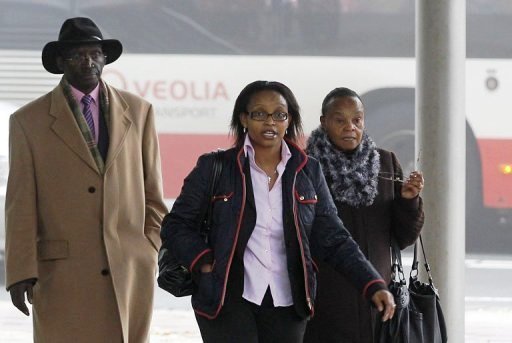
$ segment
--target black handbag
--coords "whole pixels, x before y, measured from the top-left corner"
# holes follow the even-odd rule
[[[418,241],[414,248],[414,257],[408,285],[406,285],[401,258],[400,250],[396,241],[392,239],[391,247],[392,255],[392,279],[389,288],[395,299],[396,306],[394,318],[385,322],[377,320],[376,327],[376,342],[383,343],[447,343],[447,332],[438,292],[434,284],[420,234],[419,241],[421,246],[425,264],[424,265],[428,275],[428,284],[418,280],[418,259],[417,255]]]
[[[193,294],[195,290],[195,285],[192,279],[191,272],[177,260],[173,253],[163,244],[158,255],[158,260],[159,274],[157,280],[158,286],[168,292],[177,297],[189,296]],[[211,173],[208,197],[208,203],[200,211],[202,220],[199,230],[205,242],[208,242],[208,234],[210,230],[211,223],[212,201],[210,201],[213,197],[216,186],[223,167],[223,151],[219,150],[211,153],[215,156]],[[167,214],[163,220],[162,224],[162,228],[166,227],[169,214]]]

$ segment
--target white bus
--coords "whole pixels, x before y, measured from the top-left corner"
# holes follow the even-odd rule
[[[104,77],[110,83],[145,97],[155,105],[163,165],[165,196],[172,202],[179,192],[183,180],[201,153],[230,145],[228,127],[234,100],[244,85],[257,79],[278,80],[288,85],[296,95],[302,108],[306,135],[318,125],[321,101],[331,89],[341,86],[352,88],[361,94],[366,107],[366,127],[379,146],[396,151],[406,172],[412,168],[414,147],[414,96],[415,74],[414,45],[414,1],[408,0],[173,0],[107,0],[82,2],[74,1],[0,0],[3,10],[0,21],[0,102],[17,107],[50,90],[58,82],[59,76],[49,74],[42,68],[40,58],[42,48],[47,41],[56,40],[59,28],[65,18],[73,16],[88,16],[94,19],[106,37],[121,39],[125,51],[119,60],[105,68]],[[467,247],[469,252],[508,253],[512,244],[512,118],[509,114],[512,103],[512,45],[505,39],[512,30],[512,2],[503,0],[467,0],[467,7],[467,156]]]

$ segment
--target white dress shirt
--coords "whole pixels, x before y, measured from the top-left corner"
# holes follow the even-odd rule
[[[255,162],[255,152],[247,134],[244,145],[244,151],[249,159],[251,176],[256,208],[256,224],[244,253],[244,283],[243,298],[260,306],[266,291],[270,285],[274,306],[289,306],[293,305],[290,281],[287,266],[287,260],[284,236],[283,221],[282,190],[282,176],[287,162],[292,155],[286,143],[282,141],[281,160],[277,167],[278,177],[273,187],[269,189],[269,179],[267,175]]]

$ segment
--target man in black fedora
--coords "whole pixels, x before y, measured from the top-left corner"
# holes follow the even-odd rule
[[[167,210],[163,201],[159,149],[151,104],[137,96],[110,86],[101,79],[103,67],[119,58],[122,52],[122,44],[116,39],[104,39],[97,25],[89,18],[72,18],[64,21],[57,41],[50,42],[43,48],[42,61],[44,68],[51,73],[64,75],[59,84],[50,92],[20,108],[10,117],[10,167],[6,198],[6,284],[14,305],[25,314],[30,315],[24,297],[33,305],[34,342],[132,342],[147,342],[151,317],[157,254],[160,243],[159,233],[161,220]]]

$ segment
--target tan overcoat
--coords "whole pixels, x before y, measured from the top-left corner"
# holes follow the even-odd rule
[[[132,94],[107,86],[110,103],[109,148],[104,173],[100,172],[87,146],[59,85],[51,92],[21,108],[10,118],[10,169],[6,199],[6,287],[25,279],[35,278],[33,312],[35,342],[59,343],[100,342],[146,343],[151,318],[157,254],[161,219],[167,210],[163,201],[159,150],[152,107],[148,102]]]

